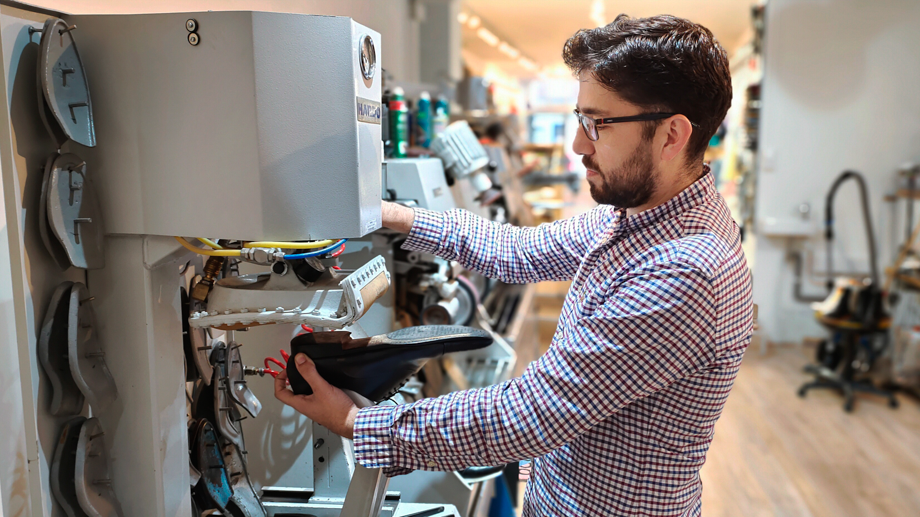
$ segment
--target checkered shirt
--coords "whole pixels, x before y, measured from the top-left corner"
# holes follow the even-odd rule
[[[740,244],[739,231],[709,173],[662,206],[628,217],[625,211],[604,204],[582,215],[530,229],[488,222],[460,209],[441,214],[419,209],[405,248],[436,254],[485,275],[511,283],[572,280],[550,348],[519,377],[492,387],[462,391],[405,405],[363,408],[359,413],[354,428],[356,460],[368,467],[381,467],[390,476],[414,470],[458,470],[471,466],[497,465],[534,457],[532,472],[526,488],[523,515],[608,516],[619,515],[700,516],[702,483],[699,476],[713,433],[752,333],[751,277]]]

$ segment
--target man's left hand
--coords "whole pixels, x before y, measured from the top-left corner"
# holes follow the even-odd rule
[[[287,376],[286,371],[282,371],[275,379],[275,395],[277,399],[293,408],[336,434],[349,439],[353,439],[354,422],[359,409],[348,395],[341,390],[329,384],[318,373],[313,362],[305,354],[299,353],[294,358],[298,371],[309,384],[313,391],[312,395],[296,395],[287,386]]]

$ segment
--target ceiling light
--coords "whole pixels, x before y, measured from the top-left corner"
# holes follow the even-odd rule
[[[518,60],[518,64],[524,68],[530,71],[535,71],[538,67],[532,60],[522,57]]]
[[[467,13],[461,12],[460,11],[457,18],[459,23],[464,25],[467,21],[469,17]]]
[[[497,49],[512,59],[516,59],[520,56],[520,52],[516,49],[505,42],[501,42]]]
[[[590,18],[597,28],[598,27],[607,25],[606,18],[604,0],[593,0],[591,5]]]
[[[491,46],[495,46],[499,44],[500,39],[495,35],[484,27],[482,27],[477,31],[477,35],[484,41]]]
[[[474,29],[480,26],[481,22],[481,21],[479,17],[474,15],[469,18],[468,22],[468,26],[472,29]]]

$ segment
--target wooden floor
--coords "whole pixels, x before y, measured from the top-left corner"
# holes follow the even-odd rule
[[[797,387],[810,378],[800,369],[810,358],[799,347],[779,347],[762,356],[753,348],[746,356],[722,417],[716,426],[714,440],[701,474],[703,482],[703,515],[707,517],[737,516],[866,517],[920,516],[920,407],[914,399],[900,396],[901,408],[889,409],[883,399],[867,396],[858,399],[854,412],[850,414],[843,412],[841,398],[832,391],[812,390],[804,400],[795,395]]]
[[[813,349],[789,346],[771,348],[762,356],[758,346],[752,346],[747,353],[723,414],[715,429],[715,437],[701,473],[703,484],[703,516],[708,517],[752,517],[756,516],[799,517],[920,517],[920,403],[909,397],[899,395],[900,409],[889,409],[885,400],[867,395],[858,396],[853,414],[842,411],[842,398],[830,390],[812,390],[804,400],[796,395],[797,387],[811,379],[801,368],[813,358]],[[568,283],[540,283],[535,308],[535,320],[538,324],[539,344],[535,354],[544,352],[551,339]]]

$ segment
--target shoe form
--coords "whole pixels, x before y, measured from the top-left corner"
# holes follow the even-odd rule
[[[59,155],[56,151],[48,159],[44,171],[40,197],[39,218],[39,230],[42,242],[55,262],[62,271],[71,267],[71,263],[66,251],[61,243],[53,232],[48,217],[48,194],[52,169],[55,161]]]
[[[213,357],[215,363],[210,384],[201,384],[192,404],[192,418],[208,420],[223,438],[245,450],[240,421],[242,417],[226,386],[228,379],[225,374],[226,356],[227,345],[219,341],[215,341]]]
[[[39,103],[41,116],[46,128],[59,147],[68,139],[87,147],[95,147],[96,141],[92,105],[86,73],[74,39],[74,27],[69,26],[64,20],[57,18],[48,18],[43,27],[38,58]],[[69,73],[63,74],[62,69],[67,69]]]
[[[85,161],[73,154],[65,154],[57,157],[53,162],[48,180],[46,196],[47,221],[56,238],[60,242],[73,266],[86,269],[102,269],[105,264],[105,256],[103,247],[104,229],[101,210]]]
[[[294,272],[255,274],[223,278],[214,284],[207,301],[207,311],[192,313],[190,320],[191,327],[212,327],[224,330],[232,330],[259,325],[281,323],[304,324],[336,329],[340,329],[357,321],[377,299],[384,295],[390,284],[390,276],[383,258],[379,256],[347,276],[328,267],[315,281],[305,285]]]
[[[228,443],[223,446],[224,457],[233,490],[233,494],[228,505],[229,514],[235,517],[266,517],[267,513],[251,481],[245,459],[240,449],[235,445]]]
[[[229,347],[224,346],[214,351],[215,366],[210,387],[213,391],[214,425],[221,436],[230,442],[245,450],[241,421],[242,417],[231,395],[232,389],[230,379],[227,374],[227,360]]]
[[[244,366],[241,358],[240,345],[235,342],[230,342],[227,351],[226,357],[225,370],[228,374],[227,384],[230,388],[229,393],[234,402],[244,409],[253,417],[257,417],[262,408],[261,402],[249,388],[245,379]]]
[[[201,474],[200,478],[193,490],[193,495],[199,510],[215,509],[220,510],[222,515],[228,515],[227,506],[233,494],[229,476],[227,472],[217,434],[211,424],[205,419],[197,419],[190,429],[190,455],[193,465]]]
[[[68,354],[68,330],[70,297],[73,282],[64,282],[58,286],[53,294],[44,318],[38,341],[38,356],[43,369],[48,376],[52,386],[51,414],[57,416],[76,415],[82,412],[85,399],[71,372]]]
[[[75,476],[76,492],[81,508],[90,517],[123,517],[124,514],[112,488],[112,480],[104,442],[104,433],[97,418],[90,418],[84,422],[80,430],[75,459]]]
[[[81,429],[86,420],[86,417],[78,416],[68,421],[64,424],[55,449],[51,466],[50,481],[53,496],[55,500],[69,517],[87,517],[80,504],[76,489],[75,480],[76,455]]]
[[[68,358],[72,375],[95,413],[104,412],[117,398],[117,387],[104,359],[104,354],[98,334],[95,318],[88,289],[81,283],[75,283],[70,294],[68,322]]]
[[[188,295],[184,287],[181,291],[181,297],[183,324],[183,341],[186,363],[186,380],[190,382],[200,378],[208,385],[211,381],[213,369],[210,362],[210,354],[213,349],[211,345],[211,340],[205,328],[190,328],[189,323],[189,318],[191,307],[194,301]]]
[[[289,382],[294,393],[308,395],[313,391],[297,370],[294,358],[299,353],[304,353],[314,361],[318,373],[333,386],[354,392],[374,402],[385,400],[393,395],[430,360],[450,353],[485,348],[493,343],[492,335],[483,330],[460,326],[436,326],[410,327],[367,338],[352,339],[349,332],[319,332],[297,335],[291,342],[291,355],[286,367]]]

